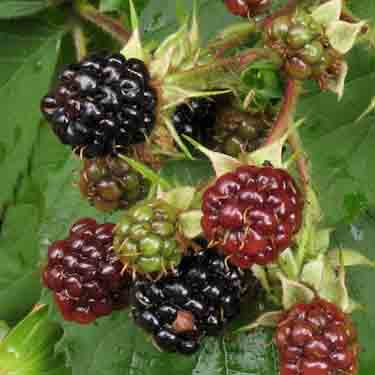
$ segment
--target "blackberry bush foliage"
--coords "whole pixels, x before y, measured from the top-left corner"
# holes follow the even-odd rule
[[[186,255],[174,274],[167,276],[157,281],[137,281],[132,289],[132,312],[135,322],[153,336],[156,343],[162,350],[175,351],[186,354],[194,353],[198,348],[203,336],[219,335],[227,325],[231,321],[239,315],[241,298],[247,287],[245,276],[241,270],[225,263],[225,258],[210,251],[202,251]]]
[[[150,134],[155,124],[156,116],[157,95],[150,83],[150,77],[147,66],[140,60],[134,58],[126,59],[122,54],[96,54],[88,57],[77,64],[71,65],[61,73],[57,86],[42,100],[41,109],[45,117],[51,124],[53,130],[63,144],[69,145],[78,153],[88,158],[115,154],[130,145],[143,142]]]
[[[64,1],[64,14],[71,24],[61,29],[71,31],[79,60],[65,68],[41,102],[41,111],[62,143],[70,146],[81,158],[80,193],[93,207],[76,204],[77,195],[64,194],[69,184],[54,181],[54,174],[48,172],[48,194],[37,202],[38,212],[30,215],[30,227],[42,216],[48,223],[27,232],[38,232],[38,243],[49,243],[47,261],[42,270],[43,285],[52,292],[42,297],[45,304],[51,295],[64,320],[85,325],[107,315],[86,330],[67,322],[62,325],[65,331],[58,350],[68,353],[74,373],[89,372],[144,371],[140,363],[144,357],[149,372],[159,371],[159,361],[170,356],[152,352],[151,341],[162,351],[191,354],[199,350],[205,336],[223,336],[234,321],[245,325],[201,352],[194,371],[198,373],[206,363],[229,372],[273,372],[264,367],[268,347],[254,339],[237,338],[242,333],[263,325],[275,328],[275,343],[279,353],[280,375],[357,375],[359,366],[359,342],[349,315],[361,305],[350,297],[346,281],[346,267],[354,265],[374,265],[372,261],[350,249],[330,248],[332,228],[325,228],[323,201],[314,191],[309,158],[304,149],[299,130],[303,121],[297,118],[300,93],[309,94],[312,79],[319,83],[314,89],[329,89],[342,97],[347,70],[346,55],[357,42],[371,43],[371,27],[355,17],[340,0],[273,2],[269,0],[226,0],[218,5],[206,4],[242,17],[242,21],[224,28],[203,46],[199,37],[198,6],[194,6],[192,17],[184,18],[178,30],[162,41],[152,39],[166,30],[153,22],[144,31],[148,41],[144,45],[133,2],[129,1],[131,34],[124,29],[124,19],[116,20],[119,4],[102,0],[99,9],[85,1]],[[125,45],[119,52],[86,53],[86,24],[79,21],[81,17],[98,25]],[[31,130],[20,138],[12,125],[11,140],[15,133],[17,162],[9,180],[16,181],[30,164],[32,176],[41,177],[37,156],[28,164],[18,149],[27,137],[37,138]],[[67,238],[50,243],[49,227],[63,224],[83,209],[95,218],[84,218],[73,224]],[[8,204],[4,216],[5,238],[8,228],[8,207],[22,199],[22,208],[34,193],[29,182],[26,189],[23,184],[16,195],[3,200]],[[48,146],[40,156],[43,165],[61,167]],[[127,337],[139,331],[129,330],[131,323],[140,326],[150,340],[144,341]],[[89,48],[100,50],[104,43],[91,31]],[[3,262],[18,265],[27,260],[23,242],[16,262]],[[178,372],[193,368],[187,359],[178,363]],[[319,135],[329,129],[319,112]],[[356,173],[350,173],[360,158],[352,158],[347,174],[356,179]],[[371,104],[365,113],[348,119],[361,121],[374,108]],[[345,196],[345,210],[352,210],[354,198]],[[341,176],[338,158],[332,157],[335,162],[334,177]],[[92,353],[106,359],[104,370],[101,361],[91,360]],[[13,80],[5,80],[6,93],[3,97],[7,110],[8,86]],[[338,202],[348,191],[337,187]],[[99,212],[104,211],[105,224],[99,224]],[[74,169],[67,163],[63,178]],[[52,1],[47,5],[59,7],[62,1]],[[350,124],[339,129],[346,135]],[[361,85],[363,80],[357,78],[352,85]],[[37,61],[35,72],[44,66]],[[108,350],[110,355],[102,355],[99,350]],[[4,355],[0,341],[0,361]],[[14,13],[0,16],[12,19]],[[73,202],[60,202],[70,196]],[[154,1],[149,7],[161,8]],[[41,132],[40,144],[44,145],[44,136]],[[28,69],[14,69],[19,74]],[[224,362],[217,350],[224,352]],[[321,107],[325,96],[319,96]],[[256,346],[257,353],[248,353]],[[273,305],[277,311],[267,311]]]
[[[65,320],[72,321],[82,324],[91,323],[99,317],[111,314],[112,310],[123,309],[128,305],[130,278],[127,273],[122,273],[123,265],[114,251],[112,245],[114,224],[98,224],[95,220],[86,218],[74,223],[70,230],[69,235],[66,239],[54,242],[48,249],[48,261],[43,272],[43,281],[45,286],[52,290],[56,304]]]

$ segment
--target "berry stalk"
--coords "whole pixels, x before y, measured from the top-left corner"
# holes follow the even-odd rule
[[[271,144],[281,137],[287,132],[289,127],[293,123],[293,118],[297,103],[300,92],[300,82],[293,79],[289,79],[286,84],[282,106],[274,125],[270,132],[268,137],[265,143],[267,145]]]
[[[86,38],[82,27],[78,24],[76,24],[73,29],[72,32],[73,39],[75,47],[77,59],[78,62],[82,60],[87,54],[87,47]]]
[[[103,30],[111,35],[115,39],[122,44],[125,44],[129,39],[132,33],[126,29],[121,22],[113,18],[108,16],[101,13],[89,4],[78,2],[76,6],[76,10],[79,15],[83,18],[93,23]]]
[[[297,6],[299,2],[299,0],[290,0],[289,2],[269,16],[263,19],[260,24],[261,28],[266,29],[273,21],[275,19],[281,16],[290,14]]]

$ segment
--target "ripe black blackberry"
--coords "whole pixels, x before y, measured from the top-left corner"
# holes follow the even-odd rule
[[[182,260],[175,274],[164,277],[158,281],[140,280],[135,283],[131,291],[132,313],[136,323],[148,332],[152,334],[156,342],[165,351],[175,351],[185,354],[194,353],[199,347],[200,341],[207,335],[217,335],[223,330],[225,326],[239,314],[241,297],[245,291],[247,283],[243,272],[239,268],[225,264],[225,258],[209,250],[196,253],[191,253]]]
[[[82,196],[84,197],[100,211],[111,211],[118,208],[126,208],[140,200],[145,198],[149,185],[142,176],[131,168],[125,161],[118,157],[108,157],[85,160],[80,175],[80,180],[79,185]]]
[[[77,152],[88,158],[116,154],[117,150],[130,145],[143,142],[146,136],[150,134],[155,124],[157,96],[155,91],[150,84],[150,77],[146,66],[142,61],[132,58],[128,60],[120,54],[103,54],[91,55],[78,64],[71,65],[60,75],[57,87],[41,101],[41,109],[45,117],[51,124],[53,130],[62,143],[70,145]]]
[[[53,291],[55,301],[65,320],[72,321],[82,324],[92,323],[96,318],[110,314],[114,309],[122,309],[128,305],[130,283],[131,279],[129,275],[122,273],[123,265],[112,249],[113,231],[114,225],[109,223],[100,225],[94,219],[80,219],[71,228],[68,238],[53,243],[48,249],[48,262],[43,271],[43,281],[45,286]]]
[[[172,117],[173,124],[176,130],[179,135],[186,135],[205,145],[211,140],[211,134],[216,121],[216,110],[217,110],[215,101],[211,98],[208,99],[204,98],[200,98],[196,99],[192,99],[189,103],[185,103],[178,105]]]

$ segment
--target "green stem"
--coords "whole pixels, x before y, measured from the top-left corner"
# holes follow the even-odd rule
[[[79,1],[75,4],[75,8],[78,14],[83,18],[93,23],[103,30],[111,35],[115,39],[122,44],[125,44],[129,39],[131,35],[131,32],[125,28],[121,22],[111,17],[101,13],[96,8],[91,5],[81,1]]]
[[[75,48],[76,50],[77,60],[80,61],[87,55],[87,43],[85,35],[83,29],[80,24],[76,24],[73,28],[72,32]]]

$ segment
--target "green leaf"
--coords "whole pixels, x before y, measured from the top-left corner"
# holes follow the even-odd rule
[[[0,368],[2,374],[23,375],[69,375],[71,372],[65,365],[64,355],[54,355],[55,345],[61,337],[63,333],[61,328],[58,324],[48,320],[48,308],[44,306],[32,312],[22,321],[8,333],[4,340],[0,341]]]
[[[2,188],[0,192],[0,207],[12,200],[14,191],[18,183],[18,179],[26,170],[33,144],[37,136],[40,117],[39,105],[41,97],[46,94],[55,66],[63,33],[61,29],[46,25],[43,19],[34,21],[24,20],[16,23],[4,22],[0,23],[0,44],[2,49],[0,65],[0,100],[2,108],[2,114],[0,134],[0,174],[2,178]]]
[[[49,2],[46,0],[3,0],[0,4],[0,19],[9,19],[23,17],[32,15],[41,11],[49,6]]]
[[[181,186],[197,186],[205,184],[214,176],[214,172],[209,161],[207,160],[172,160],[164,165],[160,172],[160,176],[167,180],[171,185],[176,187]]]
[[[38,300],[40,293],[40,273],[37,265],[39,260],[39,251],[37,237],[37,232],[39,220],[36,208],[31,205],[18,205],[14,207],[9,208],[2,229],[0,240],[0,319],[10,322],[14,322],[23,317]]]

